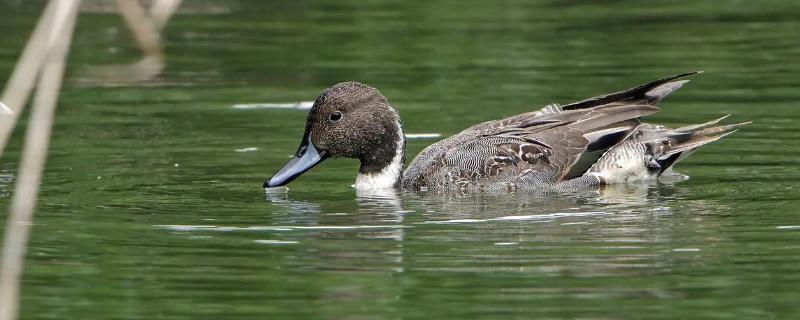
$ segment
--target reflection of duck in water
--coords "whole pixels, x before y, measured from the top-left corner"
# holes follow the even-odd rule
[[[736,130],[741,124],[714,126],[719,120],[673,129],[641,122],[639,118],[659,111],[655,104],[687,82],[671,80],[694,73],[687,73],[659,80],[634,88],[565,105],[548,105],[540,110],[478,124],[428,147],[402,172],[405,156],[405,138],[399,117],[386,98],[376,89],[357,82],[344,82],[327,89],[317,98],[309,114],[302,143],[293,159],[265,183],[264,187],[281,187],[329,157],[343,157],[359,159],[361,164],[355,185],[357,189],[389,188],[400,187],[409,190],[507,191],[526,190],[587,190],[601,185],[656,178],[701,145],[715,141]]]
[[[406,212],[403,208],[403,203],[398,190],[390,189],[383,189],[355,190],[355,206],[349,206],[343,203],[338,204],[335,209],[325,208],[326,202],[317,202],[319,199],[305,197],[301,194],[297,194],[300,198],[291,196],[286,189],[281,190],[270,190],[266,194],[266,201],[280,209],[272,211],[272,222],[289,225],[297,223],[319,225],[346,225],[363,227],[373,233],[374,226],[385,227],[403,222],[403,216]]]
[[[318,227],[332,226],[353,232],[364,238],[403,239],[406,228],[412,228],[418,224],[491,222],[496,221],[556,221],[564,219],[575,221],[588,221],[622,212],[648,211],[655,206],[661,212],[668,212],[677,199],[682,197],[681,192],[669,183],[653,182],[636,184],[611,185],[591,190],[555,194],[551,192],[483,193],[459,193],[403,192],[393,189],[354,189],[354,193],[338,194],[340,198],[333,204],[328,199],[321,201],[310,194],[281,192],[271,189],[266,200],[279,209],[272,212],[271,220],[274,225],[312,225]],[[693,201],[689,206],[694,206],[697,201]]]

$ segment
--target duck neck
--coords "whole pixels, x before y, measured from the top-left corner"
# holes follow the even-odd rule
[[[366,155],[360,158],[361,165],[359,171],[354,187],[357,189],[377,189],[398,188],[401,183],[402,175],[405,159],[405,135],[401,124],[398,119],[394,124],[394,134],[381,143],[375,150],[369,150]]]

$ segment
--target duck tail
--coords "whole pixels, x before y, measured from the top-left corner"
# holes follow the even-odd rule
[[[703,123],[664,131],[663,135],[658,139],[649,143],[653,158],[660,168],[659,175],[670,169],[675,164],[687,157],[701,146],[721,139],[726,136],[735,132],[741,127],[752,122],[745,122],[726,125],[714,126],[718,123],[730,115],[728,115]]]

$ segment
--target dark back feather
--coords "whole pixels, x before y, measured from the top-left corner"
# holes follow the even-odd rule
[[[626,90],[610,94],[595,97],[562,106],[562,110],[573,110],[590,108],[615,102],[634,102],[652,104],[656,103],[662,99],[673,90],[669,90],[669,92],[656,94],[650,93],[660,86],[668,83],[673,80],[683,77],[695,74],[702,73],[702,71],[695,71],[671,76],[661,79],[639,86]],[[679,82],[678,85],[679,87],[684,82]]]
[[[581,101],[563,106],[549,105],[537,111],[529,112],[497,120],[480,123],[424,149],[410,164],[403,177],[403,187],[407,189],[431,188],[436,189],[468,189],[491,185],[501,185],[516,188],[516,183],[522,179],[527,183],[537,181],[544,185],[551,185],[581,176],[609,150],[630,136],[641,124],[639,118],[660,111],[654,104],[686,82],[671,80],[696,73],[692,72],[669,77],[627,90]]]

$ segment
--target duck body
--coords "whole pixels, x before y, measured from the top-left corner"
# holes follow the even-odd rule
[[[319,161],[312,161],[300,166],[290,163],[265,183],[264,188],[286,184],[301,173],[330,156],[357,158],[362,163],[354,186],[359,189],[395,188],[418,191],[494,192],[584,190],[604,185],[655,179],[699,147],[733,132],[744,123],[716,127],[720,119],[701,124],[672,129],[642,122],[640,118],[658,112],[657,103],[688,81],[675,79],[695,73],[688,73],[662,79],[624,91],[592,98],[562,106],[553,104],[536,111],[478,124],[426,148],[401,172],[405,158],[405,140],[400,119],[384,97],[375,89],[362,84],[350,82],[338,84],[324,91],[310,112],[303,141],[293,161],[304,158],[309,148],[322,155]],[[346,124],[340,122],[345,118],[351,121]]]

